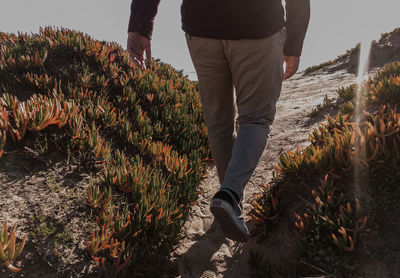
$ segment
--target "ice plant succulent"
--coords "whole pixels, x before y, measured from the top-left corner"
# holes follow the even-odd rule
[[[21,268],[18,268],[12,265],[13,261],[20,255],[25,245],[25,243],[27,238],[26,234],[21,241],[17,245],[15,231],[16,233],[16,225],[14,225],[9,234],[6,221],[4,222],[2,231],[0,233],[0,266],[4,266],[8,268],[11,272],[17,272],[21,271]]]
[[[7,146],[7,139],[12,139],[22,145],[26,136],[33,136],[37,133],[51,134],[51,143],[68,154],[68,161],[78,165],[79,171],[92,171],[100,175],[99,183],[89,187],[88,204],[94,209],[96,221],[101,231],[96,233],[88,248],[89,254],[99,260],[115,261],[134,268],[155,255],[162,254],[176,243],[184,223],[184,217],[198,194],[197,189],[205,171],[205,162],[210,155],[207,143],[207,133],[202,115],[198,86],[170,66],[154,60],[145,71],[135,67],[128,58],[128,54],[118,44],[97,41],[82,33],[64,29],[43,28],[35,35],[20,34],[16,36],[0,33],[0,131],[0,155]],[[126,248],[119,250],[106,236],[110,234],[116,242],[125,242]],[[120,262],[116,261],[121,253]],[[101,252],[106,249],[111,252]]]

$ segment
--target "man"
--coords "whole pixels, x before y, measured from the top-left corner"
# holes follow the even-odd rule
[[[221,226],[226,236],[236,241],[248,241],[249,232],[241,217],[241,204],[244,190],[264,150],[276,111],[275,106],[280,93],[283,79],[287,79],[294,75],[298,69],[302,47],[310,16],[310,0],[286,0],[286,22],[281,0],[184,0],[181,7],[182,21],[182,28],[186,33],[188,48],[197,73],[204,116],[208,131],[210,149],[215,162],[221,187],[212,200],[210,206],[211,211]],[[143,66],[145,53],[147,59],[151,59],[151,40],[154,20],[160,0],[132,0],[128,34],[128,51],[136,65]],[[237,106],[239,129],[236,137],[234,125]],[[283,73],[283,62],[287,63]],[[236,107],[233,96],[235,92],[236,98]]]

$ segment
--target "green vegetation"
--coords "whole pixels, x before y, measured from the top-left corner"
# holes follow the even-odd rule
[[[329,274],[339,277],[355,277],[362,274],[362,258],[383,258],[388,265],[396,256],[393,247],[388,241],[390,230],[399,228],[396,222],[400,198],[400,191],[398,185],[400,181],[400,114],[397,106],[400,102],[400,63],[394,63],[386,66],[373,78],[367,81],[362,90],[361,102],[365,105],[365,119],[360,122],[353,120],[356,85],[337,90],[341,101],[340,110],[335,117],[326,116],[326,123],[322,123],[310,133],[310,146],[281,154],[275,169],[277,173],[273,184],[257,197],[253,204],[252,219],[257,225],[264,227],[266,234],[271,227],[276,218],[271,215],[284,215],[290,206],[277,206],[286,200],[297,201],[296,211],[290,219],[299,256],[296,264],[289,264],[286,268],[299,264],[313,266],[312,274],[324,275]],[[254,274],[261,269],[276,269],[253,252],[251,264]],[[288,196],[289,188],[295,192],[301,192],[302,200],[295,196]],[[300,275],[310,274],[310,269],[296,268]],[[371,239],[373,233],[379,231],[382,240]],[[276,277],[287,277],[283,275]]]
[[[382,71],[378,72],[376,77],[374,79],[370,79],[362,90],[365,93],[362,97],[361,101],[369,106],[373,106],[375,104],[383,104],[387,103],[392,104],[396,104],[400,103],[400,94],[397,94],[399,88],[399,84],[398,69],[397,64],[388,64]],[[355,96],[358,89],[357,85],[353,85],[346,88],[340,88],[338,92],[340,99],[344,102],[341,107],[341,112],[352,114],[355,109]]]
[[[32,218],[34,219],[38,226],[31,231],[32,242],[37,243],[42,239],[55,234],[57,230],[55,223],[52,222],[47,219],[47,216],[43,215],[38,215]]]
[[[334,99],[330,99],[327,94],[324,98],[322,104],[318,104],[316,108],[313,108],[311,112],[309,114],[310,117],[316,116],[320,112],[328,108],[334,107]]]
[[[32,151],[43,153],[47,151],[50,145],[64,154],[67,161],[78,166],[80,172],[102,172],[101,182],[88,186],[88,203],[95,212],[98,229],[94,230],[86,245],[88,253],[96,261],[102,264],[108,277],[115,277],[128,268],[131,276],[157,273],[155,267],[163,268],[167,257],[179,238],[188,210],[197,197],[197,187],[205,171],[205,162],[209,156],[206,131],[196,84],[168,65],[153,60],[145,71],[135,67],[129,60],[126,52],[116,44],[97,41],[81,33],[64,29],[45,28],[35,35],[0,33],[0,126],[0,155],[12,155],[7,149],[22,146],[39,138],[39,146]],[[42,224],[35,234],[43,237],[53,233],[51,227]],[[53,191],[61,190],[54,180],[49,179],[48,186]]]

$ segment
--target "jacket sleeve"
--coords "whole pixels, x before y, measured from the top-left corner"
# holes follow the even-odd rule
[[[287,31],[287,39],[284,46],[284,55],[289,56],[301,56],[302,49],[305,36],[308,27],[310,16],[310,0],[286,0],[286,22],[285,26]]]
[[[132,0],[131,7],[131,11],[129,23],[128,32],[139,32],[143,36],[151,39],[154,25],[154,19],[157,13],[158,7],[160,0]]]

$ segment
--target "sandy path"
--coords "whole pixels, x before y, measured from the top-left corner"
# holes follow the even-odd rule
[[[267,238],[261,245],[257,242],[257,237],[252,238],[246,244],[238,244],[230,240],[225,239],[219,226],[214,220],[208,206],[210,200],[219,187],[215,166],[208,169],[209,174],[200,186],[202,193],[195,206],[193,207],[186,225],[185,235],[180,245],[174,253],[173,257],[178,266],[180,277],[185,278],[249,277],[249,271],[247,262],[249,250],[265,248],[264,252],[267,257],[278,255],[282,257],[290,257],[291,249],[290,240],[286,234],[277,232],[275,236]],[[258,184],[268,184],[272,176],[272,171],[278,156],[282,151],[294,149],[297,145],[304,146],[308,145],[308,133],[322,117],[310,118],[308,114],[317,104],[322,103],[325,95],[332,99],[337,97],[336,91],[338,87],[346,86],[354,83],[355,75],[343,71],[339,71],[331,74],[317,75],[305,77],[299,74],[284,83],[282,93],[278,104],[276,117],[267,147],[264,152],[250,182],[246,187],[244,208],[247,213],[250,208],[248,201],[253,193],[259,192]]]

